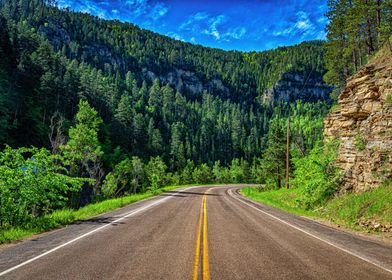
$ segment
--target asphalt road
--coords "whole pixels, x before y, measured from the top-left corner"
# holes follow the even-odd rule
[[[341,279],[392,279],[392,245],[331,228],[308,219],[298,217],[258,203],[253,202],[238,195],[236,185],[225,187],[197,187],[174,191],[129,206],[93,219],[40,235],[34,238],[14,245],[0,247],[0,279],[201,279]]]

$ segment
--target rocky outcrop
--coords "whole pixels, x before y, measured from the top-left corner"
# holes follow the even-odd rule
[[[387,96],[392,94],[392,64],[391,53],[384,50],[379,56],[348,80],[346,88],[340,94],[337,107],[333,110],[325,120],[325,129],[324,133],[327,138],[337,137],[340,142],[338,157],[336,163],[344,172],[343,184],[341,191],[352,190],[359,193],[376,187],[386,180],[392,178],[392,106]]]
[[[142,74],[143,72],[143,77],[151,81],[158,78],[162,84],[169,84],[182,93],[186,93],[191,96],[200,96],[204,90],[215,93],[219,92],[223,96],[228,95],[229,90],[223,83],[220,79],[213,79],[204,83],[194,72],[186,70],[180,69],[175,69],[164,74],[158,76],[153,72],[143,67]]]
[[[317,75],[310,73],[291,72],[283,74],[280,80],[269,90],[264,94],[263,99],[263,103],[267,104],[277,101],[291,102],[297,100],[301,100],[309,102],[312,102],[320,100],[329,100],[329,95],[332,91],[332,87],[328,86],[324,83],[322,79],[322,75]]]

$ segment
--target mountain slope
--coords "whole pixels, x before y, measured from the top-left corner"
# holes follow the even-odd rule
[[[13,1],[7,0],[2,2],[1,33],[4,39],[1,43],[0,54],[3,63],[1,76],[3,89],[0,105],[7,108],[1,116],[1,141],[15,146],[51,146],[48,136],[53,130],[56,122],[54,116],[63,116],[62,129],[65,135],[72,122],[80,99],[85,99],[96,109],[104,121],[100,139],[110,155],[118,147],[128,155],[136,155],[144,159],[160,155],[173,170],[184,167],[188,159],[199,163],[206,162],[210,164],[218,160],[226,164],[234,158],[244,158],[249,161],[261,154],[272,116],[285,116],[290,108],[285,105],[279,105],[280,101],[294,102],[298,99],[305,101],[328,100],[330,88],[322,82],[323,68],[323,44],[319,42],[306,42],[294,47],[284,47],[269,51],[247,53],[223,51],[185,43],[117,21],[106,21],[86,14],[76,13],[46,5],[43,0],[29,0]],[[298,111],[314,116],[314,110],[305,106]],[[322,115],[325,110],[320,110],[318,114]]]
[[[100,69],[107,74],[115,74],[118,70],[123,77],[129,71],[133,73],[139,82],[144,79],[151,81],[158,76],[163,84],[168,83],[189,97],[200,97],[204,89],[217,96],[235,101],[252,103],[254,99],[263,95],[278,82],[284,73],[297,73],[304,78],[299,82],[306,83],[306,77],[311,74],[319,84],[323,84],[321,77],[325,72],[323,60],[322,42],[314,42],[304,43],[294,47],[284,47],[264,52],[244,53],[236,51],[226,51],[208,48],[179,41],[145,30],[131,24],[114,21],[105,21],[90,15],[59,10],[54,7],[43,6],[37,0],[24,2],[30,2],[19,9],[20,13],[11,14],[13,18],[19,20],[26,18],[29,24],[48,39],[56,51],[60,51],[70,59],[86,62],[93,67]],[[7,0],[10,4],[9,10],[16,10],[14,1]],[[321,98],[327,99],[329,95],[322,91]],[[294,95],[293,100],[300,97]],[[306,100],[306,95],[300,98]]]

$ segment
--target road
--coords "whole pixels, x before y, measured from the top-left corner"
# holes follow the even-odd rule
[[[292,215],[242,197],[238,193],[238,186],[226,186],[224,187],[196,187],[172,191],[104,215],[35,237],[17,244],[0,248],[0,279],[203,279],[342,279],[392,279],[392,245],[328,227],[308,219]]]

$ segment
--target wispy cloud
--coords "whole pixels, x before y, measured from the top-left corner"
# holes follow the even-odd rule
[[[213,36],[216,40],[220,40],[221,38],[221,34],[219,30],[218,29],[219,25],[227,21],[227,17],[224,15],[219,15],[214,17],[213,17],[208,20],[208,25],[206,29],[202,30],[203,35],[204,34]]]
[[[224,36],[222,37],[227,38],[237,39],[242,39],[246,34],[247,33],[247,29],[244,27],[237,27],[235,28],[228,29],[230,30],[222,35]]]
[[[117,19],[121,21],[131,22],[140,26],[176,39],[218,48],[244,50],[259,50],[268,49],[279,46],[296,44],[304,40],[325,39],[325,27],[328,21],[324,15],[327,9],[326,0],[256,0],[240,1],[222,0],[218,1],[196,0],[179,1],[159,0],[57,0],[59,7],[68,7],[73,10],[92,14],[105,19]]]
[[[272,32],[273,36],[290,36],[288,37],[301,36],[301,38],[303,38],[310,35],[314,35],[319,32],[316,28],[315,24],[310,20],[309,14],[303,11],[300,11],[296,13],[296,22],[292,23],[288,22],[287,24],[290,25],[290,26],[282,30],[277,30]]]
[[[147,18],[153,21],[157,21],[168,13],[168,6],[163,2],[159,2],[144,0],[128,0],[124,1],[120,0],[108,0],[104,1],[90,0],[78,1],[80,0],[58,0],[58,6],[62,8],[69,8],[86,13],[90,13],[105,19],[112,19],[114,18],[126,21],[131,21],[141,17],[146,19]]]
[[[167,33],[166,34],[166,35],[177,40],[181,41],[185,41],[185,40],[180,34],[173,32],[169,32]]]
[[[151,12],[151,18],[156,21],[157,20],[164,16],[168,11],[168,7],[163,3],[159,2],[153,6]]]
[[[211,37],[218,41],[223,40],[227,41],[231,39],[241,39],[246,35],[247,29],[241,26],[235,27],[230,27],[230,23],[226,26],[223,25],[229,22],[230,19],[227,15],[221,14],[213,16],[205,12],[198,12],[191,15],[178,27],[179,31],[189,31],[193,33],[203,34]],[[195,36],[191,36],[191,42],[196,42]]]
[[[189,16],[188,16],[187,20],[182,23],[179,27],[179,30],[194,30],[199,27],[198,24],[204,20],[209,18],[210,17],[209,14],[208,14],[204,12],[198,12],[194,14]]]

